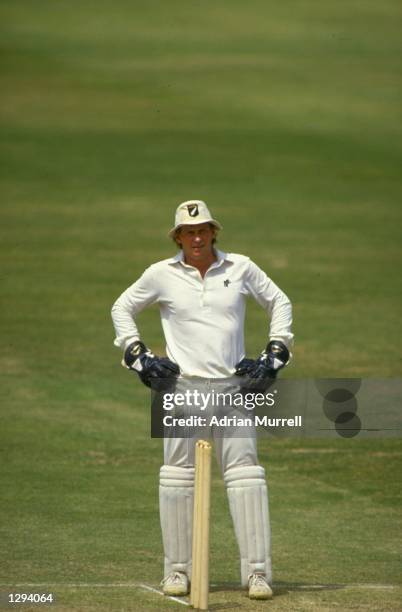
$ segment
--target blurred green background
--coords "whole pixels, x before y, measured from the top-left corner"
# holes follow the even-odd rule
[[[3,484],[4,581],[28,579],[78,580],[78,575],[114,580],[126,572],[156,581],[160,572],[161,547],[157,523],[156,474],[160,459],[160,441],[149,441],[148,393],[120,367],[109,312],[114,299],[149,265],[176,252],[167,236],[177,204],[189,198],[203,198],[223,225],[219,247],[251,256],[291,298],[294,306],[295,351],[285,377],[401,377],[401,214],[402,120],[401,3],[393,0],[320,2],[207,1],[21,1],[0,3],[1,55],[1,204],[2,324],[1,365]],[[392,541],[400,492],[401,449],[397,442],[384,443],[382,465],[354,440],[356,451],[364,454],[366,484],[354,500],[353,458],[348,468],[343,498],[360,509],[362,499],[380,490],[367,484],[374,473],[377,484],[387,482],[389,497],[375,496],[374,507],[383,513],[383,555],[368,579],[395,580],[395,546]],[[300,573],[300,564],[283,554],[295,531],[276,522],[290,500],[279,496],[273,503],[273,521],[278,535],[277,561],[289,581]],[[247,348],[251,357],[264,347],[268,327],[263,311],[250,301],[247,324]],[[271,459],[273,488],[283,482],[282,461],[287,462],[289,488],[300,482],[291,466],[301,457],[276,441]],[[139,317],[143,339],[157,352],[163,352],[164,344],[156,307]],[[227,513],[219,523],[224,551],[218,575],[224,577],[234,552]],[[353,518],[339,506],[339,520],[346,516],[360,529],[362,556],[373,513]],[[308,559],[306,575],[320,575],[326,549]],[[324,471],[314,480],[331,480],[331,453],[318,455]],[[142,553],[132,557],[122,524],[131,542],[140,540]],[[346,580],[357,564],[352,556],[338,580]],[[326,508],[330,498],[324,496],[316,511]],[[304,468],[307,481],[312,467],[306,457]],[[312,530],[321,519],[310,515]],[[308,529],[300,546],[308,546]],[[331,568],[323,578],[331,582]],[[108,535],[99,541],[100,528]]]

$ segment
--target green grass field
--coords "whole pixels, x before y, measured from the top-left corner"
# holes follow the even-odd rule
[[[218,240],[222,249],[249,254],[288,294],[293,301],[296,342],[293,362],[284,375],[290,378],[339,377],[401,378],[401,250],[402,148],[401,5],[398,1],[280,2],[164,2],[6,1],[0,3],[1,53],[1,254],[2,268],[1,419],[0,590],[53,591],[59,610],[184,610],[184,606],[138,586],[156,587],[161,577],[162,551],[158,514],[157,475],[162,460],[161,441],[149,439],[150,422],[147,390],[120,367],[109,312],[114,299],[150,264],[175,252],[166,236],[177,204],[192,197],[204,199],[225,228]],[[272,519],[275,599],[264,605],[253,604],[235,586],[238,580],[237,553],[221,478],[214,470],[211,569],[211,610],[401,610],[402,594],[401,565],[402,444],[399,439],[353,440],[274,440],[261,443],[260,459],[268,470]],[[247,324],[247,349],[254,356],[264,347],[267,325],[263,311],[250,301]],[[139,317],[143,338],[157,353],[165,350],[157,309],[152,308]]]

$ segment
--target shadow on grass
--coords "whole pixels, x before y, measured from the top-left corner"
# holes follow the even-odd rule
[[[214,611],[234,609],[243,607],[241,603],[235,602],[231,602],[219,603],[209,604],[208,609],[210,611]]]
[[[348,585],[342,584],[311,584],[295,583],[275,582],[273,585],[273,590],[274,598],[280,597],[286,595],[290,592],[312,592],[338,590],[344,589]],[[218,584],[214,584],[210,586],[210,593],[226,592],[228,594],[231,592],[244,593],[245,598],[247,598],[247,591],[248,590],[236,583],[222,583]],[[229,602],[216,602],[210,605],[209,609],[215,611],[234,608],[241,608],[243,607],[241,602]]]
[[[274,596],[279,596],[284,595],[292,591],[307,592],[327,591],[344,589],[348,585],[342,584],[310,584],[296,583],[274,582],[273,588]]]

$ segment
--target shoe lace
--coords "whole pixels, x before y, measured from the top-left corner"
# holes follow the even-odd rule
[[[266,586],[267,582],[265,576],[261,574],[252,574],[250,577],[250,586],[252,585],[257,587],[261,587]]]
[[[163,579],[161,584],[163,585],[169,582],[173,584],[180,583],[182,582],[182,578],[180,572],[173,572]]]

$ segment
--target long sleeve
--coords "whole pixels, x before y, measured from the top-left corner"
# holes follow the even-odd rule
[[[124,349],[132,342],[140,339],[140,335],[135,320],[136,315],[146,307],[157,301],[158,296],[157,291],[157,284],[151,267],[147,269],[137,281],[124,291],[114,304],[112,308],[111,314],[116,334],[114,342],[115,345]]]
[[[289,299],[279,288],[255,263],[250,260],[247,275],[246,287],[248,291],[254,298],[264,309],[271,318],[269,334],[270,340],[280,340],[290,348],[293,342],[293,335],[291,331],[292,319],[292,307]]]

